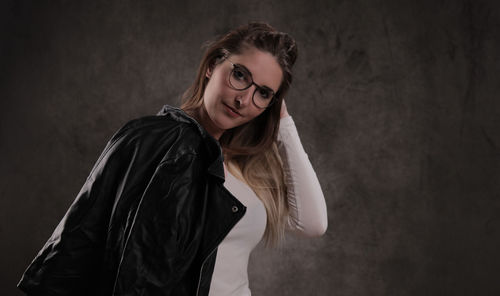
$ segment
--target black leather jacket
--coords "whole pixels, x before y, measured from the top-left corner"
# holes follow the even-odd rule
[[[194,120],[179,109],[165,106],[158,116],[149,116],[130,121],[116,133],[108,143],[74,202],[50,238],[25,272],[18,287],[30,295],[208,295],[218,245],[232,228],[244,215],[246,208],[224,188],[223,160],[219,144]]]

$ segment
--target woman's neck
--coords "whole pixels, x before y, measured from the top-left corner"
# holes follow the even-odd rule
[[[209,116],[203,104],[197,111],[196,114],[193,114],[195,118],[205,129],[210,135],[218,141],[224,132],[225,131],[221,129],[215,125]]]

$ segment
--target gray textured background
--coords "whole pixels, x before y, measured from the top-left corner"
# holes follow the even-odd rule
[[[309,240],[291,236],[282,250],[264,250],[260,245],[252,256],[249,273],[254,295],[500,295],[500,78],[500,6],[498,1],[244,1],[203,2],[199,1],[12,1],[0,3],[1,44],[0,49],[0,295],[21,295],[14,287],[25,268],[48,237],[74,198],[109,137],[129,119],[156,113],[164,103],[178,105],[180,95],[192,81],[201,53],[200,47],[203,42],[249,20],[263,20],[293,35],[299,43],[299,58],[295,71],[295,80],[287,101],[305,147],[320,179],[328,204],[329,228],[325,236]]]

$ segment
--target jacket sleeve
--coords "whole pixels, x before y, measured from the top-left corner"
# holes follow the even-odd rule
[[[19,288],[30,295],[88,295],[90,284],[94,284],[98,281],[100,260],[104,249],[108,222],[119,182],[129,165],[132,153],[130,142],[130,138],[126,136],[131,122],[119,130],[107,144],[79,193],[70,207],[46,243],[29,266],[18,284]]]
[[[124,247],[117,273],[113,295],[171,295],[180,280],[184,278],[189,271],[199,247],[203,221],[203,193],[204,187],[202,162],[192,145],[198,139],[189,139],[194,135],[184,134],[181,141],[175,142],[170,151],[176,153],[168,153],[150,180],[140,202]],[[189,147],[185,147],[185,143],[190,143]]]

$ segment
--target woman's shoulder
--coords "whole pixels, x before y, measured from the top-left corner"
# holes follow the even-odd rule
[[[156,115],[145,116],[130,120],[121,127],[113,136],[111,141],[119,141],[126,144],[140,145],[143,147],[150,147],[151,149],[160,150],[170,149],[173,145],[177,146],[179,152],[184,151],[194,153],[198,153],[200,149],[207,149],[211,152],[215,153],[219,151],[219,146],[194,119],[189,116],[181,109],[167,105]]]

